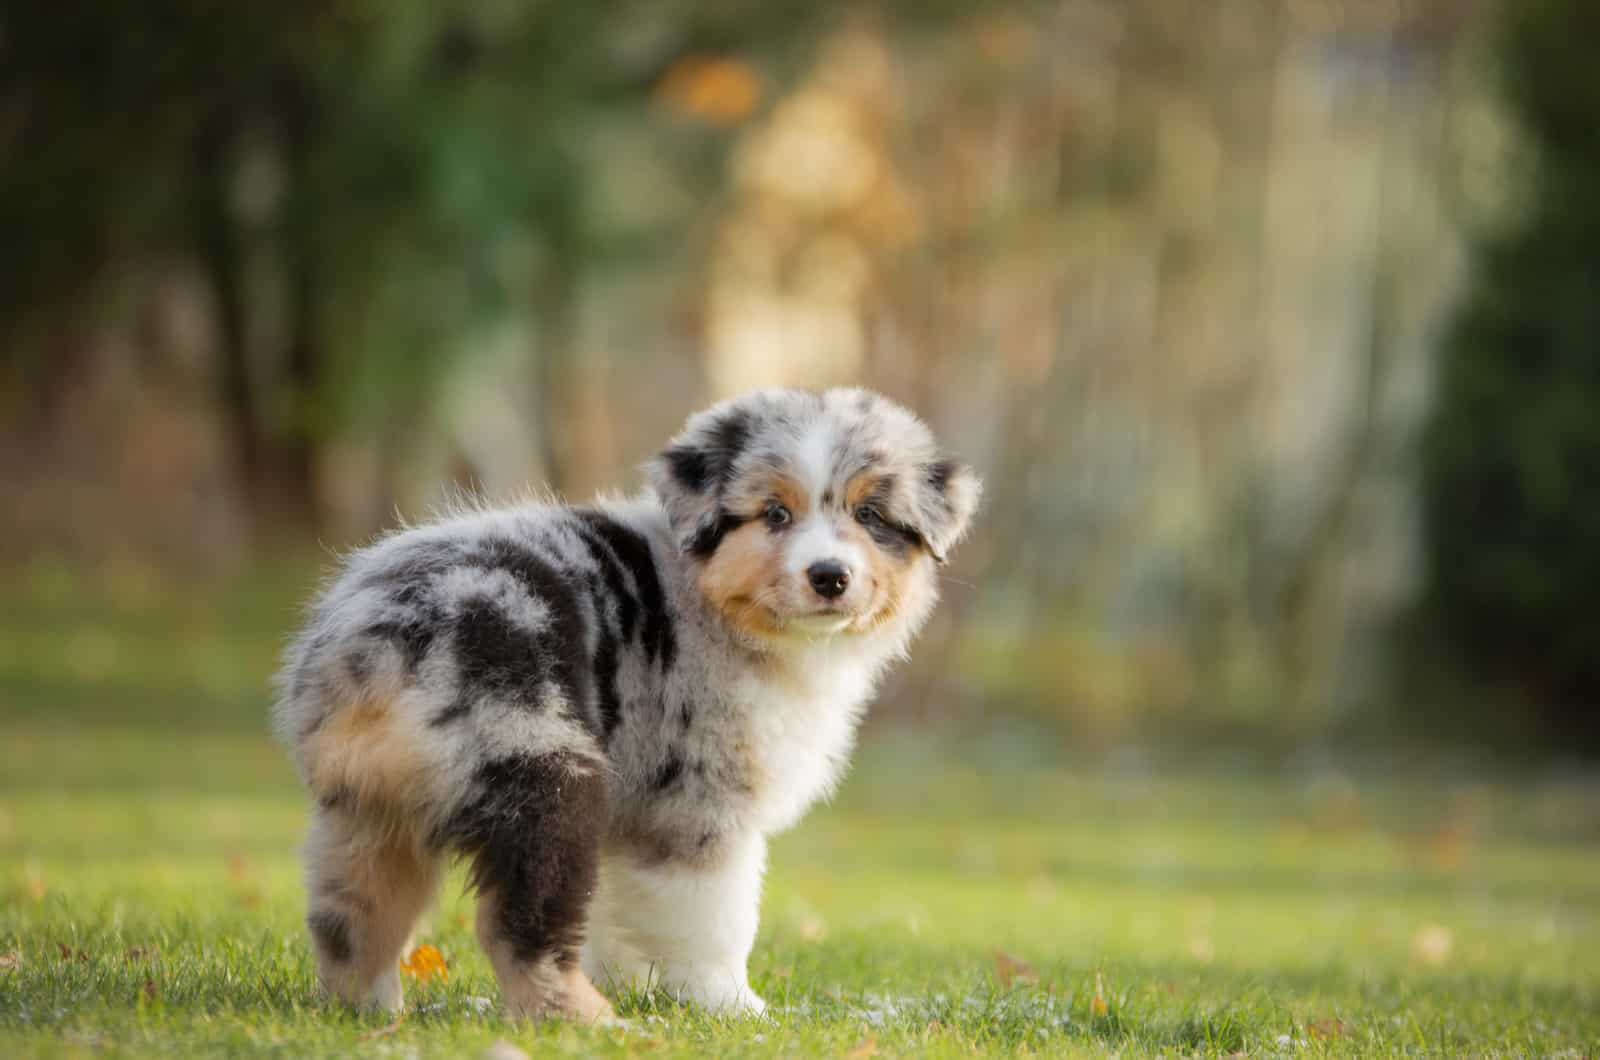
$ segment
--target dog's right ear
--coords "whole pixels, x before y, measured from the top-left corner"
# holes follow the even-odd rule
[[[683,431],[670,442],[667,448],[644,466],[648,479],[663,504],[680,551],[704,555],[714,550],[730,518],[721,505],[724,493],[733,476],[735,464],[750,440],[753,420],[751,412],[733,402],[726,402],[691,417]]]

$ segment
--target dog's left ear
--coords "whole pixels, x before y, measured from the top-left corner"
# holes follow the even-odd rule
[[[658,456],[646,463],[645,472],[665,508],[677,543],[684,552],[707,553],[714,550],[727,516],[722,507],[723,492],[733,476],[734,465],[747,446],[752,431],[751,411],[726,403],[691,417],[684,429]]]
[[[945,563],[950,549],[964,537],[979,506],[982,490],[981,481],[972,469],[959,461],[946,457],[941,457],[920,467],[920,478],[913,493],[914,525],[935,560],[941,564]]]

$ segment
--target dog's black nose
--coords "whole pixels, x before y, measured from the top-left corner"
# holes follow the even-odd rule
[[[816,562],[806,569],[811,586],[820,596],[830,599],[838,597],[846,591],[850,578],[849,570],[841,563],[831,560]]]

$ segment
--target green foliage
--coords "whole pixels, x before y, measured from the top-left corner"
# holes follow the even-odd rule
[[[1424,506],[1431,614],[1464,664],[1540,705],[1555,734],[1600,745],[1600,616],[1592,595],[1600,580],[1600,202],[1592,192],[1600,178],[1600,79],[1595,76],[1589,44],[1600,29],[1600,9],[1577,0],[1540,0],[1507,6],[1502,52],[1505,89],[1532,150],[1526,206],[1509,229],[1487,238],[1478,249],[1474,282],[1443,346],[1436,406],[1426,436]]]
[[[644,113],[663,72],[684,55],[747,49],[780,58],[823,22],[828,5],[742,6],[600,0],[578,4],[353,1],[223,5],[164,0],[128,7],[68,3],[10,6],[0,21],[0,176],[0,338],[31,322],[71,320],[73,306],[105,291],[105,266],[193,252],[218,300],[225,347],[223,375],[233,374],[246,446],[287,442],[309,447],[375,409],[401,416],[420,405],[476,333],[537,309],[538,273],[580,271],[594,241],[591,133],[608,115]],[[265,326],[286,347],[265,358],[242,348],[273,314]],[[29,348],[13,340],[0,347],[12,359]]]

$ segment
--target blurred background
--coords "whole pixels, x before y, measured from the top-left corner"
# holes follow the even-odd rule
[[[757,385],[866,384],[912,406],[987,478],[986,514],[946,578],[945,602],[910,665],[891,682],[874,724],[969,735],[1038,755],[1057,747],[1423,745],[1569,754],[1600,749],[1600,403],[1600,80],[1592,65],[1600,8],[1583,0],[1052,0],[1045,2],[372,2],[90,4],[63,0],[0,8],[0,692],[13,719],[256,723],[278,649],[332,553],[469,490],[502,497],[547,484],[572,499],[639,483],[636,467],[698,406]]]

